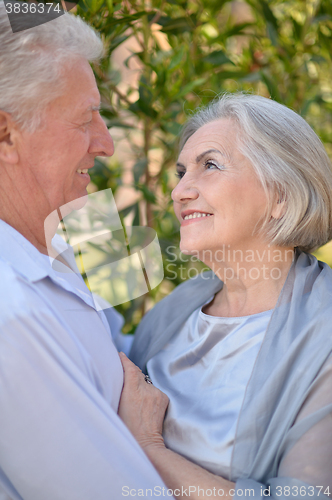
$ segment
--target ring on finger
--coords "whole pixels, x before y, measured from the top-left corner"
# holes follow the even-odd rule
[[[154,385],[153,384],[153,383],[150,377],[148,377],[150,376],[146,374],[144,377],[146,383]]]

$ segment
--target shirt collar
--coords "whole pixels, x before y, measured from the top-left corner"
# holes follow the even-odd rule
[[[52,263],[53,259],[49,259],[38,251],[25,237],[12,227],[0,219],[0,259],[13,268],[17,273],[28,281],[33,283],[48,277],[59,286],[70,292],[74,293],[78,296],[89,306],[96,309],[95,303],[89,290],[82,281],[82,286],[77,286],[65,279],[66,272],[72,273],[67,267],[65,272],[56,272],[52,267]],[[75,266],[75,258],[71,247],[67,245],[59,235],[55,235],[51,245],[61,253],[67,250],[66,259],[70,260],[70,265]],[[77,274],[80,274],[77,268]]]
[[[19,274],[31,282],[35,282],[49,276],[51,268],[47,265],[47,261],[43,257],[39,251],[21,234],[7,223],[0,219],[0,259],[8,264]]]

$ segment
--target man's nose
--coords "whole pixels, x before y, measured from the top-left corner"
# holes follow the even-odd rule
[[[97,156],[101,156],[108,157],[114,155],[114,145],[113,140],[107,127],[101,116],[98,114],[95,119],[94,127],[90,145],[89,152]]]

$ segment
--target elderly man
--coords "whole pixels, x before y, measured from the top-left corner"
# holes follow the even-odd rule
[[[94,31],[78,18],[68,14],[41,26],[12,34],[3,2],[0,2],[0,302],[0,500],[111,500],[150,489],[163,490],[162,481],[130,433],[119,418],[117,412],[123,381],[123,370],[111,337],[110,328],[104,312],[96,311],[89,292],[82,279],[73,273],[57,273],[50,265],[44,231],[44,221],[49,214],[63,205],[85,195],[89,179],[88,170],[93,167],[95,156],[112,156],[113,142],[99,113],[100,97],[89,61],[98,59],[103,51],[102,43]]]

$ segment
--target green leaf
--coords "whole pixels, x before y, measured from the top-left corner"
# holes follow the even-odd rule
[[[175,53],[175,54],[171,60],[171,61],[168,67],[168,70],[171,71],[181,64],[181,62],[185,53],[185,48],[186,47],[182,46],[179,52]]]
[[[222,80],[231,79],[235,80],[236,81],[247,77],[249,73],[246,71],[222,71],[218,72],[218,78]]]
[[[187,0],[168,0],[168,3],[171,4],[178,6],[179,5],[185,8],[187,3]]]
[[[270,39],[273,46],[277,46],[278,44],[278,36],[277,32],[275,28],[272,24],[268,22],[266,27],[267,31],[267,34]]]
[[[104,28],[105,31],[111,27],[116,26],[118,26],[122,24],[130,24],[134,21],[139,19],[148,13],[146,11],[142,11],[135,14],[121,18],[109,18]],[[95,1],[93,0],[83,0],[86,1]]]
[[[136,128],[132,125],[126,123],[117,118],[113,118],[115,119],[107,119],[107,127],[110,128],[114,127],[126,129],[132,129]]]
[[[120,217],[122,219],[126,217],[130,212],[134,210],[137,204],[138,203],[131,205],[128,207],[119,211]]]
[[[269,77],[264,71],[260,71],[262,80],[265,84],[272,98],[273,99],[279,102],[282,102],[282,100],[278,89],[276,84],[274,80]]]
[[[139,205],[140,204],[136,203],[134,208],[135,212],[134,220],[133,221],[132,226],[139,226],[140,224],[140,220]]]
[[[115,119],[116,115],[113,109],[110,109],[106,107],[101,107],[100,114],[105,118],[109,120]]]
[[[200,78],[190,83],[189,83],[183,87],[181,91],[176,95],[177,99],[181,98],[181,97],[185,96],[199,86],[204,84],[206,82],[207,78]]]
[[[226,31],[222,34],[222,38],[225,39],[229,38],[232,36],[236,36],[243,35],[248,36],[248,33],[242,33],[242,32],[245,28],[253,26],[253,27],[257,25],[254,23],[247,22],[245,23],[238,24]]]
[[[147,165],[147,159],[145,158],[143,159],[141,159],[136,162],[133,168],[133,171],[135,184],[138,184],[141,177],[145,172]]]
[[[311,21],[311,24],[321,23],[323,21],[330,21],[332,20],[332,16],[327,14],[323,14],[316,17]]]
[[[115,69],[112,69],[108,71],[109,82],[110,81],[112,85],[116,85],[120,83],[121,79],[121,75],[120,71],[119,71]]]
[[[129,65],[128,65],[131,58],[135,56],[140,56],[140,54],[144,54],[142,52],[138,53],[136,52],[132,52],[130,56],[129,56],[124,60],[124,64],[129,70]]]
[[[226,63],[230,63],[234,65],[234,63],[228,58],[224,52],[224,51],[219,50],[213,52],[201,59],[205,62],[215,65],[221,65]]]
[[[156,54],[155,54],[151,57],[150,61],[154,67],[157,67],[161,65],[167,59],[173,54],[173,51],[171,50],[158,50]]]
[[[99,188],[97,189],[103,190],[108,188],[108,180],[110,176],[110,171],[106,165],[102,162],[96,158],[94,163],[94,167],[91,171],[91,181]]]
[[[265,20],[273,26],[276,31],[278,30],[278,24],[277,20],[274,15],[270,7],[266,1],[264,0],[260,0],[260,3],[262,7],[263,13]]]
[[[89,12],[88,11],[88,8],[85,2],[85,0],[79,0],[78,7],[79,11],[80,9],[85,13]]]
[[[260,80],[261,80],[261,78],[260,71],[254,71],[250,73],[249,73],[245,76],[241,78],[241,81],[246,82],[256,82]]]
[[[327,61],[327,59],[321,55],[316,54],[318,55],[313,55],[311,58],[311,60],[319,64],[322,63],[328,62]]]
[[[181,130],[182,126],[182,125],[176,122],[169,122],[163,121],[161,124],[162,129],[169,133],[175,135],[173,136],[178,136]]]
[[[171,19],[171,18],[167,16],[163,16],[158,17],[157,25],[158,24],[162,26],[166,23],[172,20]],[[151,13],[150,12],[147,16],[148,22],[151,22],[155,17],[155,12]]]
[[[159,20],[158,23],[162,25],[162,31],[166,33],[170,33],[176,35],[181,34],[185,32],[190,32],[194,30],[196,26],[196,17],[192,14],[191,16],[181,17],[173,19],[168,19],[167,21]]]
[[[294,29],[294,34],[296,39],[299,40],[301,39],[302,31],[302,27],[296,20],[292,18],[292,21]]]
[[[156,203],[156,197],[154,193],[145,185],[139,184],[138,183],[135,187],[135,188],[143,193],[143,196],[146,201],[150,203]]]
[[[157,95],[159,95],[161,90],[162,92],[164,89],[167,77],[167,69],[165,68],[163,68],[157,71],[157,81],[155,87],[159,91]]]
[[[139,96],[140,100],[148,104],[151,103],[152,97],[152,93],[150,85],[146,82],[145,77],[144,79],[142,78],[140,83],[139,86]]]
[[[108,6],[109,14],[112,14],[114,9],[113,2],[113,0],[106,0],[107,6]]]
[[[157,113],[153,107],[153,101],[154,101],[151,87],[149,83],[144,75],[142,75],[140,80],[139,87],[139,99],[133,104],[129,108],[132,112],[137,113],[137,111],[141,111],[146,115],[152,118],[156,118]]]
[[[316,103],[320,105],[322,104],[323,100],[321,95],[317,95],[312,98],[305,101],[300,111],[301,116],[304,117],[306,116],[308,112],[311,105],[311,104]]]
[[[124,35],[116,37],[111,41],[110,48],[112,51],[129,38],[130,38],[131,35]]]
[[[85,3],[90,13],[93,14],[97,13],[100,9],[103,4],[104,4],[104,0],[84,0]]]

